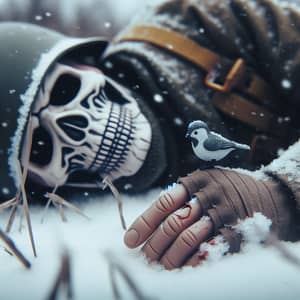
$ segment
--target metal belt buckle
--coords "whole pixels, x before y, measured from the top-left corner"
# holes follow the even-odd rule
[[[219,92],[226,93],[230,92],[241,80],[244,76],[246,69],[246,65],[245,61],[241,58],[238,58],[234,63],[231,68],[227,74],[223,84],[217,83],[216,80],[218,76],[218,71],[217,73],[215,69],[210,70],[207,75],[205,79],[205,82],[206,86],[214,90]]]

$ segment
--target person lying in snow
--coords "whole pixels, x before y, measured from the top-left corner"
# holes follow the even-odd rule
[[[63,186],[66,191],[75,187],[84,189],[98,187],[100,178],[108,176],[123,190],[139,192],[154,186],[172,183],[180,176],[178,183],[166,190],[131,226],[125,235],[125,244],[133,249],[145,242],[143,250],[149,260],[160,262],[168,269],[189,265],[197,265],[202,258],[198,250],[202,242],[218,236],[228,243],[230,252],[238,251],[242,237],[231,228],[239,220],[260,212],[272,220],[272,227],[280,239],[299,241],[299,170],[300,166],[299,121],[297,117],[299,90],[300,3],[293,1],[255,0],[199,1],[166,1],[149,7],[142,13],[109,44],[100,39],[70,39],[52,31],[28,24],[0,23],[0,55],[2,70],[9,70],[1,79],[1,146],[0,150],[1,170],[1,201],[7,200],[17,193],[21,182],[27,178],[27,192],[33,194],[38,185],[53,188]],[[184,138],[188,122],[199,119],[205,121],[211,129],[242,143],[251,144],[250,157],[232,156],[228,166],[248,168],[249,172],[219,168],[193,171],[199,167],[199,161],[193,153],[190,145]],[[263,178],[255,178],[253,171],[262,165]],[[284,152],[277,158],[278,150]],[[23,166],[20,172],[19,160]]]

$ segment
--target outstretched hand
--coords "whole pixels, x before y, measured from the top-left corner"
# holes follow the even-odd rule
[[[125,243],[129,248],[134,248],[146,242],[142,249],[148,259],[152,261],[160,261],[167,269],[171,269],[182,266],[203,241],[207,240],[212,234],[213,230],[213,225],[211,221],[207,219],[199,220],[203,214],[199,200],[189,202],[189,195],[183,185],[179,184],[169,191],[163,193],[131,226],[125,235]]]
[[[188,265],[196,265],[203,260],[199,247],[202,243],[219,235],[228,243],[230,252],[236,252],[240,249],[241,236],[232,229],[239,219],[243,219],[249,216],[253,216],[253,212],[260,211],[273,221],[273,227],[278,233],[282,233],[287,229],[289,218],[285,218],[287,222],[283,224],[281,214],[290,214],[285,203],[285,198],[278,184],[272,180],[257,180],[249,176],[232,171],[220,169],[213,169],[204,171],[196,171],[190,175],[179,180],[180,184],[162,193],[156,201],[141,215],[135,220],[126,233],[124,239],[126,245],[130,248],[135,248],[144,243],[142,250],[149,260],[159,262],[167,269],[172,269]]]

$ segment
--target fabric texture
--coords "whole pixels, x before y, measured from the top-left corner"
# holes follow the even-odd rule
[[[300,235],[300,231],[297,232],[297,226],[298,220],[295,211],[295,205],[292,199],[290,199],[281,184],[270,178],[267,180],[257,180],[250,176],[238,172],[216,168],[200,171],[199,169],[188,176],[179,179],[179,183],[183,184],[191,197],[196,197],[200,202],[204,211],[211,219],[214,225],[215,234],[219,233],[223,227],[231,227],[236,224],[239,219],[244,219],[247,217],[253,217],[255,212],[260,212],[272,221],[272,230],[277,234],[280,239],[289,240],[299,239]]]
[[[280,138],[279,143],[275,143],[266,134],[239,122],[217,110],[212,103],[213,92],[204,85],[204,72],[178,56],[149,44],[138,42],[111,43],[104,56],[103,70],[137,92],[146,100],[158,119],[168,125],[174,144],[168,149],[161,149],[161,151],[178,151],[178,172],[183,175],[191,172],[199,166],[199,162],[192,154],[190,144],[182,142],[185,129],[190,121],[200,119],[206,122],[211,129],[227,137],[249,145],[253,140],[260,151],[255,153],[252,161],[243,161],[238,157],[232,157],[230,166],[254,169],[265,165],[265,171],[271,175],[273,184],[283,187],[285,199],[292,206],[300,208],[299,188],[300,184],[300,144],[297,139]],[[300,120],[297,116],[300,104],[299,100],[300,88],[298,81],[300,73],[300,1],[260,0],[228,0],[222,1],[188,0],[184,1],[173,0],[147,6],[144,12],[138,15],[120,36],[134,25],[149,25],[172,30],[233,61],[240,57],[272,86],[278,97],[264,103],[264,108],[279,115],[278,123],[289,123],[299,134]],[[150,88],[153,82],[160,88],[160,94]],[[197,181],[190,180],[191,189],[197,185]],[[285,153],[276,159],[279,150]],[[265,191],[264,195],[270,200],[271,196]],[[249,213],[256,211],[253,206]],[[279,217],[284,219],[284,211]],[[246,214],[240,212],[239,218]],[[283,150],[293,145],[289,150]],[[290,133],[286,132],[286,138]]]
[[[149,25],[172,30],[181,34],[224,57],[234,60],[240,57],[272,86],[279,98],[264,104],[265,108],[280,115],[278,122],[286,122],[299,129],[299,122],[295,116],[299,103],[298,99],[299,89],[296,83],[299,70],[299,43],[300,39],[299,28],[296,22],[299,18],[299,9],[294,1],[273,1],[269,0],[251,1],[233,0],[221,1],[167,1],[159,5],[150,5],[146,8],[144,13],[140,13],[120,36],[130,28],[136,25]],[[260,151],[251,162],[232,156],[230,166],[253,169],[263,164],[267,164],[276,158],[278,147],[285,148],[293,142],[282,138],[276,146],[263,132],[259,132],[218,111],[212,104],[213,91],[207,88],[204,83],[204,73],[197,67],[172,53],[146,43],[136,42],[111,43],[104,56],[103,67],[104,71],[124,84],[135,90],[145,99],[160,121],[165,123],[170,129],[168,135],[172,137],[177,147],[171,147],[172,151],[177,151],[181,159],[178,163],[179,173],[190,172],[199,165],[194,157],[188,142],[176,144],[178,140],[183,140],[185,128],[190,121],[201,119],[207,123],[211,129],[240,142],[250,144],[253,140],[253,136],[257,135],[255,141]],[[158,87],[159,93],[153,86]]]

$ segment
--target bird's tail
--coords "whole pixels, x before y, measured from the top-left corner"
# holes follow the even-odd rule
[[[236,148],[238,149],[247,150],[251,150],[250,146],[246,144],[244,144],[236,143]]]

